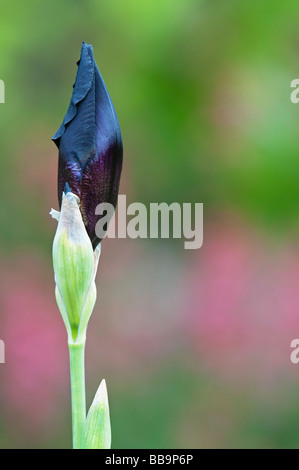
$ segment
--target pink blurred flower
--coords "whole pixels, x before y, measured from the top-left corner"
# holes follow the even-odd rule
[[[299,337],[299,245],[285,239],[279,244],[256,233],[246,225],[234,220],[211,225],[206,229],[204,246],[195,255],[191,271],[187,274],[189,298],[186,319],[186,329],[197,352],[196,356],[203,368],[217,373],[226,378],[233,377],[240,381],[250,382],[254,377],[262,379],[261,383],[268,384],[267,379],[276,381],[278,377],[295,377],[296,368],[290,361],[290,343],[293,338]]]
[[[42,260],[33,255],[18,256],[1,265],[1,336],[5,343],[5,363],[3,367],[3,379],[1,385],[2,399],[9,421],[17,421],[18,427],[26,430],[26,434],[40,432],[46,428],[52,415],[56,415],[59,423],[59,410],[62,406],[61,397],[64,393],[69,381],[67,370],[67,353],[65,345],[65,331],[54,298],[54,281],[48,274],[52,270],[44,268]]]

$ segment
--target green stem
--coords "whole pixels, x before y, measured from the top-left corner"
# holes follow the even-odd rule
[[[75,342],[69,342],[70,369],[71,383],[72,411],[73,444],[73,449],[80,449],[82,446],[82,439],[86,415],[85,381],[84,353],[85,349],[85,340],[77,343]]]

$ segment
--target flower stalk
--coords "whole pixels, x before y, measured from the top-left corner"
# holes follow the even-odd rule
[[[108,403],[108,399],[105,400],[105,405],[99,404],[99,399],[97,398],[97,413],[91,411],[86,421],[85,367],[85,353],[86,333],[89,319],[93,310],[96,298],[95,278],[100,255],[101,243],[94,252],[82,220],[78,197],[71,192],[67,192],[63,192],[61,212],[51,210],[51,215],[59,221],[53,244],[53,261],[56,285],[55,291],[57,303],[67,330],[70,365],[72,415],[73,443],[73,449],[90,448],[107,448],[111,441],[111,434]],[[97,393],[97,397],[105,397],[102,393]],[[90,409],[95,410],[95,404]]]
[[[85,340],[78,342],[69,342],[68,345],[69,349],[70,367],[71,389],[72,417],[73,441],[73,449],[81,449],[83,444],[82,441],[86,416],[86,405],[85,382],[85,366],[84,362],[85,350]]]
[[[106,233],[97,233],[96,226],[102,216],[98,214],[96,208],[99,204],[106,203],[116,207],[123,155],[122,141],[118,119],[111,99],[94,59],[92,46],[83,42],[77,74],[69,107],[60,127],[52,139],[59,149],[58,181],[58,197],[60,212],[52,209],[50,213],[58,222],[52,250],[55,281],[55,294],[57,303],[67,331],[70,363],[73,439],[73,448],[111,448],[111,432],[106,382],[102,381],[86,418],[85,375],[84,356],[87,326],[96,301],[96,291],[95,280],[101,249],[101,242]]]

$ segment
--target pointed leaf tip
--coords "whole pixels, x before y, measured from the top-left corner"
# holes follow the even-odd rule
[[[107,388],[105,379],[103,379],[96,393],[93,401],[88,413],[85,424],[83,440],[83,449],[111,449],[111,430],[109,408]]]

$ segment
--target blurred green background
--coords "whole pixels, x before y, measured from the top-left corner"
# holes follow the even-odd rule
[[[299,106],[290,102],[290,82],[299,76],[299,1],[231,0],[103,0],[53,0],[49,2],[21,0],[2,3],[0,13],[0,79],[5,81],[6,103],[0,105],[0,338],[5,342],[6,364],[0,364],[0,448],[50,448],[71,446],[70,390],[66,334],[55,302],[51,250],[56,224],[48,215],[51,206],[57,209],[57,150],[51,139],[61,122],[70,101],[82,40],[93,45],[95,58],[117,110],[124,142],[124,165],[120,190],[130,202],[204,202],[204,244],[200,250],[184,250],[183,240],[105,239],[97,278],[98,300],[88,329],[86,363],[88,407],[102,377],[107,380],[111,412],[113,448],[299,448],[299,366],[290,362],[290,342],[299,335]]]

